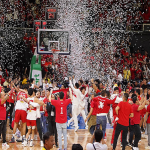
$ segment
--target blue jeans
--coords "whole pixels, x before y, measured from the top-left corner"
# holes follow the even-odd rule
[[[100,125],[102,125],[103,137],[104,138],[105,137],[106,127],[107,123],[107,119],[106,116],[97,116],[96,119],[97,129],[100,129]]]
[[[92,136],[95,130],[95,125],[91,126],[90,131],[90,133]]]
[[[48,132],[48,126],[47,121],[47,117],[44,116],[45,113],[41,113],[41,117],[40,119],[41,121],[42,131],[45,135],[46,132]]]
[[[62,134],[63,132],[64,142],[64,149],[68,150],[67,149],[67,123],[56,123],[56,126],[58,135],[58,139],[59,149],[62,150]]]

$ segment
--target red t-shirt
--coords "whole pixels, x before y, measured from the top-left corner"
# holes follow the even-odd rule
[[[141,71],[140,69],[136,71],[136,74],[139,74],[139,78],[141,79],[142,69]]]
[[[131,119],[130,121],[131,125],[138,124],[140,124],[140,111],[138,111],[138,109],[139,105],[134,104],[133,103],[132,108],[134,115]]]
[[[119,108],[118,119],[119,117],[118,123],[124,126],[129,126],[129,117],[131,113],[133,113],[131,105],[127,102],[120,102],[118,105],[120,109]]]
[[[50,100],[45,97],[43,101],[46,105],[49,101]],[[44,116],[48,117],[48,113],[46,109]]]
[[[17,101],[20,100],[22,101],[22,98],[19,97],[22,96],[26,98],[28,98],[28,95],[26,93],[22,92],[18,92],[17,99]]]
[[[120,87],[119,90],[119,95],[121,93],[122,89]]]
[[[41,58],[41,66],[45,66],[46,61],[47,60],[43,58],[42,60]]]
[[[0,120],[6,120],[6,103],[2,104],[1,103],[2,100],[0,98]]]
[[[67,107],[69,104],[70,102],[71,104],[71,99],[66,99],[62,101],[58,100],[51,100],[51,104],[55,106],[56,112],[56,117],[55,122],[60,123],[66,123],[67,121]]]
[[[91,115],[96,115],[97,108],[96,110],[97,106],[97,103],[92,100],[91,103],[91,105],[90,105],[92,109],[93,107],[93,111]]]
[[[150,112],[150,105],[149,106],[148,104],[147,111],[149,114],[148,113],[147,123],[150,123],[150,114],[149,116]]]
[[[100,93],[100,91],[101,90],[97,89],[96,94]]]
[[[135,69],[133,68],[130,69],[131,73],[131,79],[134,80],[135,78]]]
[[[8,95],[10,95],[8,100],[7,101],[7,102],[12,103],[14,103],[14,99],[15,91],[16,90],[12,89],[10,94]]]
[[[104,113],[108,113],[110,108],[110,104],[113,104],[115,101],[117,97],[116,97],[112,100],[109,99],[105,97],[98,96],[98,97],[93,98],[93,101],[97,102],[97,114]]]

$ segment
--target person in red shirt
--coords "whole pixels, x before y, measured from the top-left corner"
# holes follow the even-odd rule
[[[142,70],[140,69],[140,65],[138,65],[137,69],[136,74],[138,74],[139,78],[140,80],[142,76]]]
[[[6,102],[5,104],[6,101],[9,97],[9,92],[5,97],[5,93],[3,90],[0,94],[0,114],[1,112],[0,119],[0,133],[2,133],[3,140],[2,145],[2,149],[5,147],[9,148],[9,145],[7,145],[6,140]]]
[[[46,107],[44,107],[44,112],[45,112],[43,117],[42,118],[43,125],[43,129],[44,135],[48,130],[48,124],[47,123],[48,113],[46,109]],[[43,101],[47,106],[47,104],[49,101],[50,89],[48,89],[50,88],[46,89],[46,96],[43,100]]]
[[[148,52],[146,51],[145,50],[145,55],[143,55],[143,60],[145,60],[148,56]]]
[[[150,149],[150,103],[147,108],[147,111],[144,119],[143,126],[146,127],[147,127],[148,141],[148,147],[144,147],[147,149]]]
[[[95,84],[94,81],[94,79],[91,79],[92,86],[96,93],[96,94],[100,93],[99,86],[99,84]],[[96,81],[95,80],[95,82],[96,82]]]
[[[93,102],[94,100],[97,104],[97,115],[96,119],[97,129],[100,129],[100,125],[102,125],[103,137],[104,139],[105,134],[107,121],[107,117],[106,117],[108,113],[110,108],[110,104],[113,104],[115,101],[117,97],[116,97],[112,100],[109,99],[105,97],[106,95],[106,91],[104,90],[102,90],[101,94],[102,95],[94,98],[93,97]]]
[[[137,53],[136,51],[135,55],[138,59],[139,54],[141,57],[141,54],[139,50],[137,50]]]
[[[141,55],[138,55],[137,59],[138,63],[140,66],[141,68],[142,66],[143,60]]]
[[[131,69],[130,67],[131,76],[131,80],[134,80],[135,78],[135,65],[132,65]]]
[[[135,136],[133,149],[138,148],[138,143],[141,138],[141,133],[139,123],[140,125],[140,110],[142,110],[145,106],[146,102],[146,98],[145,98],[143,103],[141,104],[140,105],[139,100],[135,94],[134,95],[132,98],[133,103],[132,108],[134,116],[132,117],[130,121],[131,127]],[[131,139],[130,141],[132,141]]]
[[[27,33],[26,32],[24,37],[23,38],[23,42],[24,40],[25,44],[28,44],[28,40],[29,40]]]
[[[113,150],[115,150],[117,143],[118,138],[121,131],[122,130],[123,130],[122,137],[122,143],[123,145],[122,150],[125,150],[126,142],[127,135],[128,131],[129,121],[129,117],[133,117],[133,113],[131,105],[127,102],[129,96],[126,92],[125,94],[124,92],[123,101],[119,103],[115,110],[116,110],[116,114],[117,114],[119,119],[116,127],[115,135],[113,145]]]
[[[15,89],[12,87],[10,91],[10,92],[9,96],[10,94],[9,98],[6,103],[8,109],[9,106],[9,110],[7,112],[6,119],[6,123],[7,121],[8,115],[10,112],[9,126],[11,126],[12,122],[12,114],[14,106],[15,94]]]
[[[69,88],[70,96],[71,99],[64,99],[64,93],[62,92],[59,93],[59,98],[61,99],[55,100],[51,100],[51,95],[53,91],[52,89],[51,92],[51,93],[49,97],[49,100],[54,107],[55,105],[56,114],[55,123],[56,121],[56,126],[58,134],[58,137],[59,149],[62,149],[62,139],[61,137],[63,132],[64,142],[64,150],[67,150],[67,106],[71,103],[72,99],[72,93],[71,88]]]

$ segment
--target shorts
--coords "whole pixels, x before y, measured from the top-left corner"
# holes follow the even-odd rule
[[[21,119],[22,123],[26,123],[27,112],[23,110],[16,110],[15,115],[15,122],[18,123]]]
[[[36,126],[36,120],[27,120],[27,127],[31,127],[32,125],[32,127]]]

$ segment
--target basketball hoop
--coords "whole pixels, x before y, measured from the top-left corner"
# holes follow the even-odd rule
[[[53,60],[56,61],[58,60],[58,55],[60,51],[60,50],[53,49],[51,50],[53,54]]]

